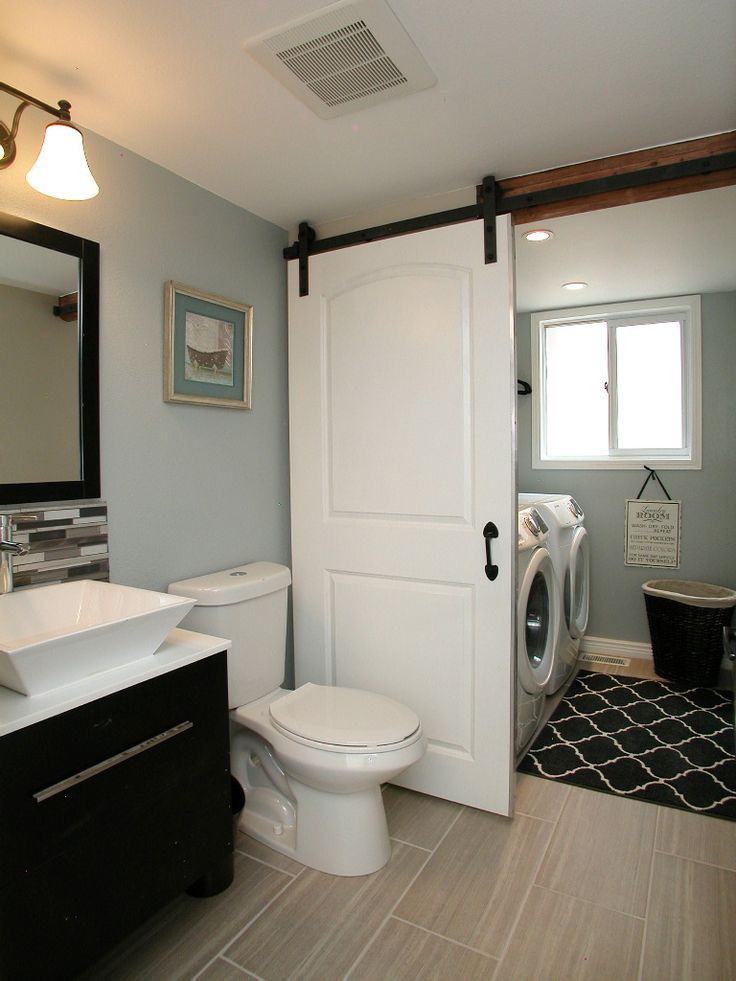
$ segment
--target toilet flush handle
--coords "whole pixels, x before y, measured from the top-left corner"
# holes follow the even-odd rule
[[[485,542],[486,559],[485,572],[488,579],[492,581],[497,578],[499,570],[497,565],[492,564],[491,557],[491,540],[499,537],[498,529],[493,522],[488,522],[483,529],[483,535]]]

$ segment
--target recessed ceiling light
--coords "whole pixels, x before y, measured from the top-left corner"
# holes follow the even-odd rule
[[[549,240],[553,237],[553,232],[546,229],[535,229],[524,233],[523,237],[530,242],[541,242]]]
[[[574,281],[572,282],[564,283],[562,288],[572,291],[582,290],[588,286],[588,284],[584,282],[580,281]]]

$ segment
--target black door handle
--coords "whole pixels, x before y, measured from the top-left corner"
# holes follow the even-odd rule
[[[488,579],[492,581],[497,578],[499,569],[497,565],[492,564],[491,557],[491,540],[499,537],[498,529],[493,522],[488,522],[483,529],[483,534],[485,542],[486,558],[485,572]]]

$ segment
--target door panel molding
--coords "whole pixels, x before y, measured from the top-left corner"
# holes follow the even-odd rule
[[[328,517],[338,516],[466,524],[471,523],[474,437],[470,374],[470,270],[457,266],[412,264],[388,267],[354,279],[345,288],[324,297],[322,334],[325,368],[325,403],[323,443],[326,449]],[[422,301],[420,332],[407,312]],[[437,443],[442,443],[445,464],[440,471],[435,467]],[[371,440],[372,429],[383,434],[381,440]]]

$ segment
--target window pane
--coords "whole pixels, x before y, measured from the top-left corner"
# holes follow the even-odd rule
[[[548,456],[585,456],[606,455],[608,451],[608,397],[604,387],[607,380],[607,328],[604,321],[546,326],[544,334],[546,350],[546,452]]]
[[[617,393],[618,397],[618,449],[679,448],[683,446],[682,377],[681,331],[679,322],[616,326]]]

